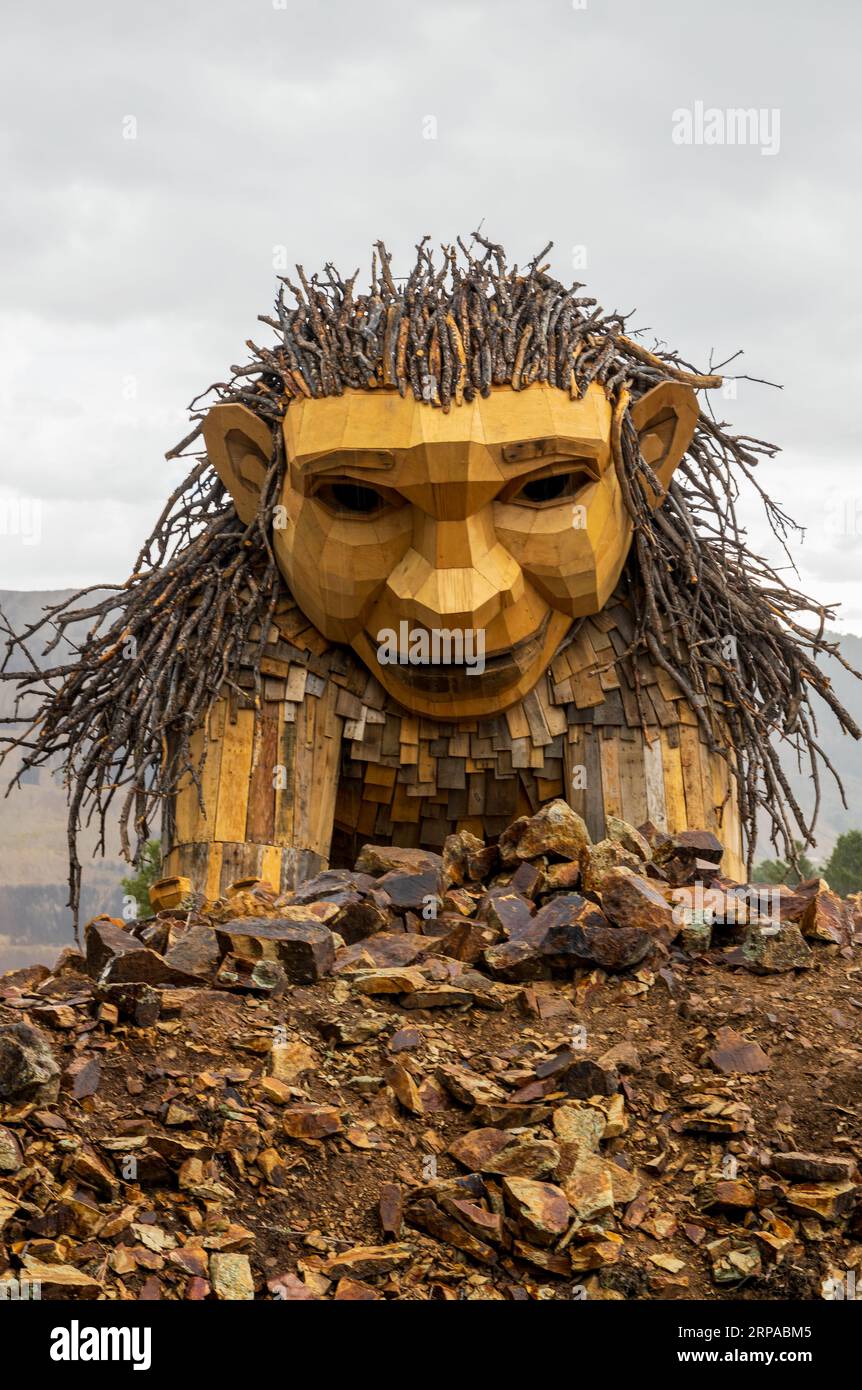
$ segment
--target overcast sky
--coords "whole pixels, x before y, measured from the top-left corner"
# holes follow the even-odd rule
[[[183,434],[187,401],[244,356],[244,339],[266,332],[255,321],[274,298],[277,247],[310,270],[333,258],[345,272],[368,265],[370,243],[382,236],[403,265],[423,233],[443,242],[478,225],[523,260],[554,238],[553,268],[561,279],[583,279],[606,307],[637,311],[633,320],[704,366],[744,347],[743,371],[783,383],[783,392],[744,382],[719,412],[751,433],[783,444],[784,453],[761,470],[764,483],[809,529],[797,556],[804,585],[820,600],[842,602],[842,628],[862,634],[862,490],[858,475],[860,362],[858,4],[794,0],[651,0],[488,0],[427,4],[411,0],[149,0],[143,3],[41,0],[3,16],[0,156],[5,207],[0,230],[0,587],[48,588],[122,579],[180,469],[163,454]],[[677,142],[699,103],[704,111],[750,108],[762,113],[750,143]]]

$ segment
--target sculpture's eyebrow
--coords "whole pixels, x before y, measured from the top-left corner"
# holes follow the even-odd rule
[[[300,471],[305,476],[347,469],[365,471],[393,470],[398,460],[395,453],[390,450],[366,450],[336,450],[322,454],[299,464]]]
[[[575,440],[566,440],[551,436],[551,438],[516,441],[501,446],[501,458],[503,463],[509,465],[524,464],[530,462],[542,462],[547,459],[566,458],[571,457],[574,461],[590,463],[596,463],[607,446],[607,441],[599,438],[592,440],[581,439]]]

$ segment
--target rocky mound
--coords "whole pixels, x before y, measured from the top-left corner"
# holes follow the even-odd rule
[[[442,854],[366,845],[354,870],[329,870],[287,896],[246,881],[215,903],[185,902],[138,923],[98,918],[87,927],[84,955],[68,950],[52,972],[40,967],[0,976],[0,1281],[38,1282],[43,1298],[323,1299],[844,1297],[862,1260],[862,1207],[859,1203],[859,908],[816,879],[792,891],[733,884],[720,876],[721,845],[705,831],[672,836],[609,819],[607,839],[592,845],[581,819],[561,801],[515,823],[490,847],[465,832],[449,838]]]

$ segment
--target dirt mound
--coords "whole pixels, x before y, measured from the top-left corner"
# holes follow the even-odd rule
[[[330,871],[281,898],[262,884],[239,884],[219,903],[183,903],[141,923],[98,919],[87,928],[85,956],[68,950],[51,973],[41,967],[0,976],[0,1282],[38,1282],[42,1297],[133,1299],[845,1298],[862,1270],[862,1214],[858,1186],[861,989],[857,908],[814,880],[792,892],[731,884],[719,875],[720,845],[700,831],[672,837],[610,821],[608,839],[593,846],[578,816],[556,802],[487,846],[465,834],[449,837],[442,856],[368,845],[353,870]]]

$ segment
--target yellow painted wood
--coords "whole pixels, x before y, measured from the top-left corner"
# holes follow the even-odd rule
[[[220,841],[242,841],[245,837],[248,796],[248,784],[251,768],[254,740],[254,713],[250,708],[237,711],[235,720],[226,720],[222,743],[215,828],[215,840]]]

